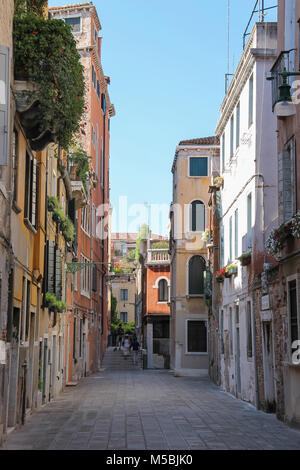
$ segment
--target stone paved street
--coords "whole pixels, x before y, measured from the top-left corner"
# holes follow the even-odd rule
[[[223,392],[207,379],[185,378],[175,378],[169,371],[144,371],[103,371],[93,376],[82,379],[76,387],[68,388],[60,398],[44,407],[30,417],[22,428],[13,432],[4,445],[4,449],[136,449],[166,450],[171,449],[268,449],[300,449],[300,432],[292,429],[276,419],[274,415],[265,414]]]

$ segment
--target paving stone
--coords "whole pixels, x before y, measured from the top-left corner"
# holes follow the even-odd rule
[[[199,378],[175,378],[169,371],[146,371],[134,370],[112,371],[106,370],[89,377],[82,379],[76,388],[68,389],[57,399],[30,416],[24,426],[10,434],[2,449],[52,449],[128,450],[209,449],[215,450],[228,449],[266,449],[295,449],[300,450],[300,432],[277,420],[275,416],[258,411],[250,405],[226,394],[208,380]]]

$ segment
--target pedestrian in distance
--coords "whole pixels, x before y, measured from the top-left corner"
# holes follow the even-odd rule
[[[140,346],[138,341],[137,340],[136,336],[134,336],[133,340],[130,345],[130,350],[132,347],[133,355],[133,362],[135,366],[137,362],[139,348]]]

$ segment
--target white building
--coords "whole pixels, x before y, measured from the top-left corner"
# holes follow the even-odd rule
[[[276,56],[277,40],[277,23],[256,23],[221,106],[220,117],[215,134],[220,137],[221,151],[221,175],[224,179],[221,194],[220,250],[220,266],[223,267],[233,263],[237,264],[237,273],[228,278],[221,284],[221,298],[219,314],[219,325],[221,360],[221,385],[227,391],[247,401],[257,404],[256,329],[271,325],[268,311],[264,311],[267,326],[261,318],[255,319],[252,292],[256,277],[262,272],[266,261],[264,251],[265,235],[277,220],[277,170],[276,147],[276,121],[272,113],[271,84],[266,79]],[[249,252],[249,266],[243,266],[237,258]],[[272,327],[266,329],[267,339],[272,346]]]

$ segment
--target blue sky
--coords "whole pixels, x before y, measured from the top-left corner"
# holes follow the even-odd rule
[[[110,95],[116,109],[116,115],[111,121],[110,173],[111,189],[111,200],[119,221],[118,196],[128,196],[128,206],[146,202],[150,204],[170,204],[172,199],[172,181],[171,168],[176,146],[180,140],[213,135],[218,118],[220,105],[224,96],[224,85],[227,68],[227,0],[206,1],[202,0],[94,0],[102,26],[102,61],[104,73],[111,76]],[[256,0],[231,0],[230,71],[237,65],[242,51],[242,37]],[[119,223],[112,229],[120,231],[133,228],[140,223],[132,217],[127,217],[128,227]],[[49,0],[49,6],[58,6],[77,2],[62,0]],[[165,232],[167,221],[165,217],[159,227],[152,227],[156,231]],[[274,21],[274,14],[270,10],[265,21]],[[276,5],[276,0],[265,0],[266,6]]]

